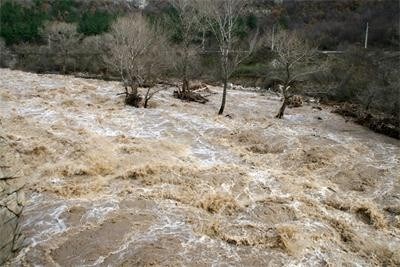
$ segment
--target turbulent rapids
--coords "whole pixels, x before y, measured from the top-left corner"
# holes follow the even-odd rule
[[[273,95],[244,91],[229,91],[226,109],[230,117],[216,116],[221,95],[221,88],[209,86],[214,93],[206,105],[182,102],[172,97],[173,87],[154,97],[151,109],[140,109],[124,106],[119,83],[52,75],[39,75],[0,68],[0,136],[2,157],[14,170],[23,173],[27,202],[21,218],[22,230],[26,238],[24,247],[8,265],[115,266],[155,265],[180,266],[267,266],[293,265],[310,266],[341,265],[355,266],[400,265],[400,141],[372,132],[331,113],[328,106],[320,110],[310,105],[288,110],[283,121],[273,117],[280,106],[279,98]]]

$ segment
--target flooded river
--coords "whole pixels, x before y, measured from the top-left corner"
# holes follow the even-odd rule
[[[27,202],[21,219],[23,233],[26,237],[24,249],[10,262],[10,266],[236,266],[396,266],[400,265],[400,142],[372,132],[331,113],[327,106],[317,110],[312,104],[289,110],[282,121],[273,117],[280,106],[279,97],[244,91],[229,91],[226,110],[230,117],[216,116],[222,88],[210,87],[213,93],[208,104],[186,103],[172,98],[172,88],[155,95],[151,109],[140,109],[124,106],[119,83],[83,79],[57,75],[43,75],[0,69],[0,136],[5,144],[3,154],[11,167],[23,173],[26,184]]]

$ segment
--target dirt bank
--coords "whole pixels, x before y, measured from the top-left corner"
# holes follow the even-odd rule
[[[341,115],[348,119],[352,119],[355,122],[368,128],[374,131],[400,140],[400,118],[396,116],[392,116],[383,114],[378,115],[364,110],[361,106],[353,104],[345,103],[335,107],[333,112]]]
[[[78,266],[197,265],[201,266],[220,265],[262,266],[269,265],[356,265],[369,266],[384,265],[395,266],[400,264],[400,142],[372,132],[343,118],[327,109],[320,110],[307,106],[289,110],[282,121],[273,118],[281,103],[277,97],[270,95],[261,96],[255,92],[229,91],[226,110],[230,117],[216,116],[222,89],[211,87],[216,93],[206,105],[182,102],[172,97],[173,89],[161,93],[155,97],[152,109],[135,109],[123,105],[123,97],[115,96],[121,89],[118,83],[51,75],[41,75],[0,69],[0,102],[1,138],[6,144],[2,152],[17,158],[26,181],[27,202],[22,215],[22,230],[26,238],[25,247],[10,264]]]

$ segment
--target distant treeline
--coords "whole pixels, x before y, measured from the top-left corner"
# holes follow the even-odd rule
[[[18,1],[6,0],[2,2],[0,9],[0,35],[5,41],[7,45],[10,45],[23,42],[37,42],[41,40],[41,36],[40,31],[46,21],[61,21],[71,23],[76,23],[78,26],[78,32],[87,36],[100,34],[109,30],[110,25],[117,15],[116,13],[111,13],[106,10],[99,9],[95,6],[88,6],[84,9],[79,9],[80,5],[79,1],[73,0],[59,0],[55,1],[35,0],[28,4]]]
[[[400,2],[396,0],[341,0],[309,1],[287,0],[282,1],[268,0],[254,0],[249,2],[250,8],[254,10],[255,17],[250,18],[252,24],[258,23],[258,27],[265,31],[270,31],[272,26],[293,30],[302,31],[307,38],[317,42],[321,50],[339,50],[344,49],[350,45],[359,44],[363,42],[365,28],[368,21],[369,25],[369,45],[390,50],[398,50],[400,43],[399,26]],[[37,42],[41,40],[40,31],[46,21],[59,21],[78,24],[78,32],[87,36],[100,34],[109,30],[111,24],[116,18],[135,8],[135,1],[109,0],[84,1],[80,0],[2,0],[0,10],[0,35],[8,45],[24,42]],[[166,0],[150,0],[144,12],[149,15],[156,16],[162,13],[170,12]]]

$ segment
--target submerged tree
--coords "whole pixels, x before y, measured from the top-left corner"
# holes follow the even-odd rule
[[[295,82],[300,78],[322,70],[321,66],[315,66],[312,62],[316,55],[316,49],[314,49],[304,40],[295,33],[286,31],[282,31],[275,36],[275,51],[276,59],[273,63],[277,77],[281,82],[280,88],[283,98],[283,103],[276,117],[278,118],[282,118],[295,88]]]
[[[220,68],[223,85],[223,93],[221,105],[218,113],[219,115],[223,114],[225,108],[227,93],[227,86],[230,78],[241,62],[251,54],[255,46],[257,38],[257,33],[249,39],[244,38],[240,38],[238,28],[241,16],[243,16],[247,0],[198,0],[197,5],[200,12],[209,26],[217,41],[218,47],[218,51],[220,62]]]
[[[176,43],[179,43],[175,50],[174,68],[175,68],[181,78],[182,86],[177,92],[177,97],[186,100],[191,100],[190,84],[190,80],[197,60],[197,53],[196,48],[193,44],[199,29],[199,22],[197,12],[193,4],[193,0],[170,0],[170,3],[173,9],[171,11],[169,15],[173,32],[173,38]]]
[[[118,19],[112,26],[111,34],[112,38],[109,49],[109,54],[108,62],[119,72],[125,88],[125,103],[139,108],[142,98],[139,92],[138,88],[147,85],[149,89],[146,95],[146,104],[149,98],[155,94],[149,93],[150,89],[154,83],[165,68],[166,64],[165,59],[166,48],[167,41],[159,28],[154,25],[150,25],[142,15],[138,14],[134,14],[129,16]]]

